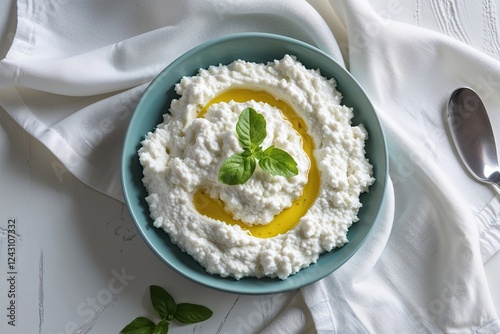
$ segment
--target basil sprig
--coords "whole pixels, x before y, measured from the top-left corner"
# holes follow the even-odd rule
[[[143,317],[138,317],[121,330],[121,334],[164,334],[168,333],[169,327],[169,321],[175,320],[183,324],[191,324],[207,320],[212,316],[213,312],[205,306],[187,303],[181,303],[177,304],[171,295],[164,289],[158,286],[152,285],[150,288],[150,293],[152,305],[160,317],[162,319],[156,324],[150,319]]]
[[[281,176],[288,178],[298,174],[297,164],[291,155],[273,145],[264,150],[261,145],[266,137],[266,121],[263,115],[259,114],[252,108],[245,108],[239,116],[236,126],[236,131],[239,142],[243,149],[243,152],[237,153],[226,160],[222,165],[218,174],[218,180],[222,183],[230,185],[244,184],[253,174],[258,160],[259,167],[264,171],[272,175]]]

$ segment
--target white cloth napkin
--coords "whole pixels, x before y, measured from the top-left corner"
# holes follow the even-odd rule
[[[153,78],[172,61],[191,48],[214,37],[238,32],[259,31],[287,35],[317,46],[341,60],[339,48],[328,26],[318,13],[305,1],[219,1],[109,0],[104,3],[99,0],[77,1],[34,1],[18,0],[18,28],[8,54],[0,63],[0,105],[28,132],[47,146],[64,165],[54,164],[54,172],[58,175],[68,170],[85,183],[119,200],[123,200],[120,182],[119,163],[123,138],[130,116],[142,92]]]
[[[316,331],[322,333],[405,333],[466,332],[489,333],[500,332],[484,275],[483,263],[500,248],[500,224],[496,219],[500,210],[500,203],[494,190],[475,181],[466,173],[452,147],[445,129],[443,114],[447,97],[456,86],[467,85],[480,92],[490,110],[500,107],[500,100],[491,88],[500,84],[500,63],[482,52],[441,34],[380,18],[366,0],[339,0],[315,5],[324,9],[321,15],[305,1],[135,1],[130,0],[44,1],[37,2],[18,0],[18,27],[8,54],[0,63],[0,105],[27,131],[42,142],[59,158],[61,163],[53,165],[55,174],[68,170],[89,185],[119,200],[122,196],[119,181],[119,159],[124,131],[135,104],[149,81],[165,66],[188,49],[212,37],[243,31],[262,31],[281,34],[300,39],[322,49],[343,63],[342,50],[350,70],[371,97],[385,129],[390,153],[391,182],[383,214],[372,236],[355,256],[331,276],[301,290]],[[268,332],[294,333],[306,330],[308,316],[302,316],[294,303],[268,327]],[[348,43],[340,47],[334,36],[343,33],[345,28]],[[500,113],[491,115],[496,131],[500,133]],[[333,31],[328,27],[338,23],[336,14],[341,18],[342,31]]]

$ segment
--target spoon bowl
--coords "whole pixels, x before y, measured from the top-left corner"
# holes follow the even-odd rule
[[[500,188],[500,167],[498,161],[496,146],[493,132],[489,118],[485,108],[479,96],[471,88],[463,87],[455,90],[451,95],[448,103],[446,116],[452,139],[464,164],[469,171],[478,181],[493,184]]]

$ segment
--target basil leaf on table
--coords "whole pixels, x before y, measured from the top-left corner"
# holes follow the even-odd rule
[[[164,288],[154,285],[150,286],[150,296],[153,307],[161,318],[161,320],[156,324],[150,319],[143,317],[138,317],[121,330],[121,334],[167,334],[169,330],[169,321],[173,319],[177,320],[179,323],[190,324],[204,321],[210,318],[214,314],[211,310],[204,306],[195,304],[185,303],[176,304],[174,299]]]
[[[211,310],[204,306],[195,304],[185,303],[181,303],[177,305],[177,311],[174,315],[174,319],[181,323],[190,324],[199,322],[204,321],[211,317],[213,313]]]
[[[135,319],[129,324],[124,328],[122,329],[121,333],[126,334],[153,334],[156,326],[154,322],[147,318],[143,317],[138,317]]]
[[[176,311],[176,305],[175,301],[171,295],[167,291],[161,287],[154,285],[150,286],[150,295],[153,308],[155,309],[162,319],[166,319],[171,318]]]
[[[153,334],[164,334],[168,333],[169,328],[169,324],[167,320],[161,320],[156,326],[155,330],[154,330]]]

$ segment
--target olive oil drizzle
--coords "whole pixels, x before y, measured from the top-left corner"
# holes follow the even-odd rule
[[[211,198],[204,189],[200,189],[193,195],[193,202],[198,212],[204,215],[231,225],[238,225],[244,230],[248,231],[252,236],[260,238],[270,238],[285,233],[296,226],[300,219],[309,209],[317,197],[319,191],[320,181],[320,177],[314,157],[313,153],[314,145],[311,137],[307,134],[305,125],[303,121],[296,113],[291,106],[282,100],[277,99],[273,96],[265,91],[260,91],[244,88],[235,88],[223,92],[214,98],[205,105],[199,113],[197,117],[203,117],[210,106],[216,103],[234,101],[239,103],[253,100],[259,102],[264,102],[281,110],[284,117],[291,123],[293,128],[299,133],[302,139],[303,148],[310,160],[311,164],[308,174],[308,181],[304,187],[301,196],[294,201],[291,206],[285,209],[274,217],[273,221],[266,225],[248,225],[240,221],[234,219],[230,213],[224,208],[224,203],[220,200]]]

